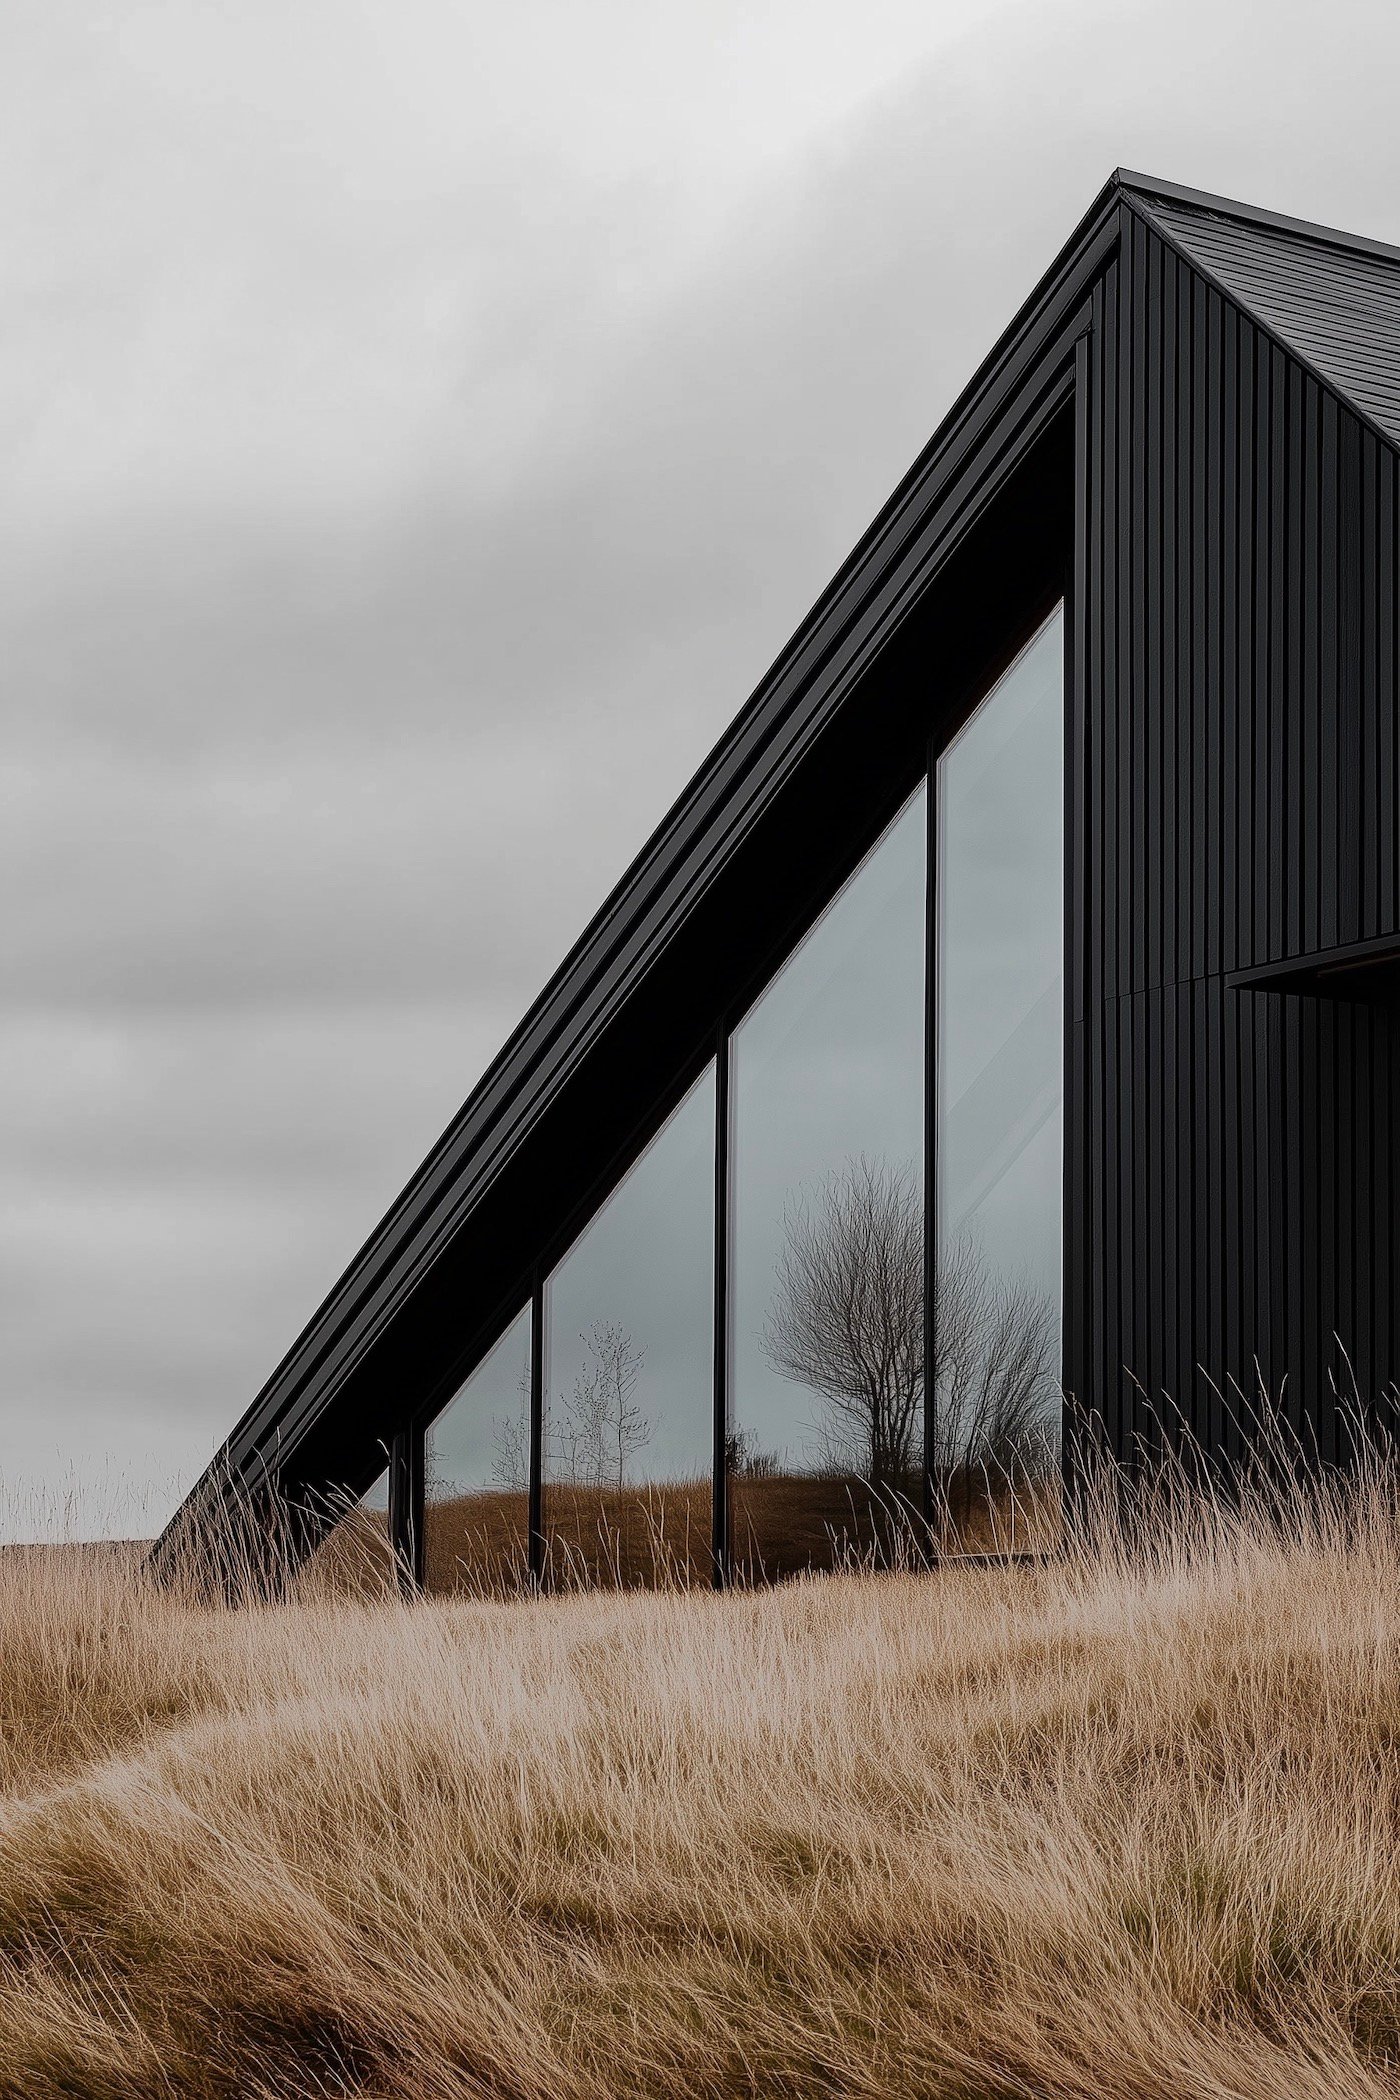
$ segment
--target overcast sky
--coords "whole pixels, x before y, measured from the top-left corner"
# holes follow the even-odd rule
[[[1393,5],[1079,4],[1079,0],[728,0],[466,3],[462,0],[10,0],[0,17],[0,572],[6,951],[0,1019],[4,1336],[0,1469],[12,1527],[31,1528],[58,1499],[82,1528],[153,1528],[206,1460],[870,517],[1117,162],[1400,240],[1399,15]]]

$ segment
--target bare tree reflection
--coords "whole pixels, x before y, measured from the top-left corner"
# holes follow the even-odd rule
[[[630,1332],[615,1320],[594,1321],[581,1336],[585,1358],[562,1405],[558,1431],[559,1463],[556,1477],[577,1486],[621,1491],[626,1483],[630,1459],[650,1441],[653,1422],[637,1400],[637,1389],[645,1362],[645,1350],[636,1345]]]
[[[935,1330],[936,1464],[947,1478],[985,1470],[1008,1477],[1043,1468],[1058,1410],[1058,1322],[1053,1301],[1024,1282],[991,1272],[974,1241],[965,1236],[939,1264]]]
[[[528,1362],[521,1368],[517,1382],[518,1405],[514,1415],[492,1417],[493,1460],[492,1477],[502,1488],[522,1494],[528,1489],[530,1460],[530,1428],[531,1372]]]
[[[924,1218],[921,1185],[913,1169],[861,1156],[848,1161],[789,1209],[763,1341],[766,1357],[783,1376],[819,1395],[824,1406],[813,1426],[820,1471],[858,1478],[886,1505],[897,1496],[916,1501],[924,1437]],[[1052,1301],[1023,1282],[991,1271],[972,1237],[963,1238],[940,1265],[935,1330],[936,1468],[954,1500],[966,1504],[972,1480],[1016,1482],[1046,1468],[1057,1401],[1057,1321]]]
[[[614,1320],[598,1320],[579,1336],[585,1357],[568,1392],[551,1411],[554,1449],[553,1480],[576,1486],[621,1491],[626,1483],[630,1459],[651,1440],[653,1421],[638,1402],[637,1391],[647,1352],[636,1344],[629,1330]],[[492,1418],[493,1476],[503,1487],[523,1491],[529,1483],[530,1377],[528,1365],[520,1372],[518,1412]]]
[[[648,1352],[620,1320],[599,1317],[578,1335],[583,1352],[569,1388],[547,1404],[548,1446],[545,1503],[547,1579],[556,1586],[688,1586],[710,1574],[710,1484],[707,1468],[692,1478],[652,1477],[642,1456],[652,1441],[659,1419],[654,1398],[642,1381]]]
[[[859,1158],[825,1178],[814,1200],[797,1202],[784,1217],[785,1238],[763,1335],[764,1355],[783,1376],[820,1394],[827,1405],[817,1427],[823,1455],[835,1468],[854,1470],[876,1485],[901,1485],[917,1463],[916,1433],[921,1434],[924,1374],[922,1205],[913,1173]]]

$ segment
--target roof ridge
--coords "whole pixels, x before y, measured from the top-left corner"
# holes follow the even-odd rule
[[[1146,201],[1181,204],[1202,213],[1230,218],[1281,235],[1400,266],[1400,245],[1279,213],[1241,201],[1119,167],[1112,178],[1121,189],[1133,193]]]

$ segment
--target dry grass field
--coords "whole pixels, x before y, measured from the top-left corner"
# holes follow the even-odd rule
[[[29,2100],[238,2095],[627,2100],[655,2096],[1076,2096],[1076,2100],[1349,2100],[1400,2093],[1400,1522],[1379,1472],[1357,1489],[1236,1521],[1208,1508],[1047,1566],[828,1577],[747,1594],[573,1595],[543,1603],[401,1602],[307,1589],[294,1602],[225,1612],[147,1588],[129,1553],[0,1554],[0,2092]]]

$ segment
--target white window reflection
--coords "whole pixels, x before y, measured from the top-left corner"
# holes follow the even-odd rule
[[[986,698],[937,762],[937,1029],[935,1047],[938,1281],[936,1395],[937,1456],[958,1517],[968,1533],[1006,1530],[1007,1536],[968,1536],[966,1544],[1006,1544],[1051,1512],[1060,1412],[1064,970],[1064,752],[1063,615],[1058,611]]]

